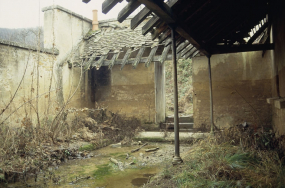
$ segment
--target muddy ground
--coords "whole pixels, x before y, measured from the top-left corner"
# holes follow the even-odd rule
[[[82,148],[89,148],[91,143],[83,142],[77,142],[70,145],[68,149],[70,151],[77,150],[78,151],[75,157],[58,164],[49,167],[45,170],[38,172],[36,177],[25,180],[22,179],[20,182],[6,184],[5,187],[76,187],[116,187],[120,188],[135,187],[139,187],[148,182],[153,176],[161,171],[166,162],[170,164],[174,154],[174,145],[165,143],[148,143],[138,151],[134,152],[131,151],[141,147],[144,143],[132,142],[132,144],[128,146],[123,146],[120,144],[113,144],[97,150],[90,151],[86,150],[82,150]],[[181,147],[181,151],[182,155],[192,148],[186,145]],[[155,151],[148,152],[145,150],[157,148]],[[110,160],[110,158],[115,159],[118,163],[116,164]]]

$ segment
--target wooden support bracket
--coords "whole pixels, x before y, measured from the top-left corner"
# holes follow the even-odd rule
[[[127,63],[128,59],[131,54],[132,51],[131,48],[129,48],[126,53],[122,61],[121,70],[122,70],[126,63]]]
[[[98,61],[97,61],[95,65],[97,70],[99,70],[103,63],[103,62],[107,56],[108,55],[102,55]]]
[[[156,52],[158,48],[158,46],[156,46],[152,48],[150,53],[145,64],[145,67],[149,67],[149,64],[152,62],[153,58],[154,57]]]
[[[119,55],[119,53],[115,53],[117,54],[114,54],[112,58],[108,68],[111,69],[112,69],[113,65],[114,67],[115,62],[117,59]]]
[[[160,61],[162,64],[166,59],[167,55],[171,47],[171,45],[167,45],[169,46],[165,47],[163,51],[161,56]]]
[[[143,47],[141,47],[138,53],[134,62],[132,66],[133,66],[134,70],[135,69],[141,60],[143,54],[145,50],[145,49],[144,45]]]

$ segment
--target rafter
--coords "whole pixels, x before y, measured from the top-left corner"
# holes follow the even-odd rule
[[[144,7],[131,21],[131,29],[135,29],[149,14],[150,16],[151,11],[146,7]],[[167,5],[171,7],[179,0],[171,0],[167,2]]]
[[[177,19],[177,17],[172,11],[169,6],[168,6],[163,2],[157,2],[153,0],[138,0],[142,3],[146,5],[145,6],[155,13],[157,16],[168,24],[175,24],[176,28],[176,32],[186,39],[191,43],[199,50],[204,54],[208,56],[210,54],[202,42],[202,41],[199,40],[198,37],[193,34],[190,29],[185,26],[185,24],[181,23],[181,20]]]
[[[117,19],[120,23],[124,21],[132,12],[138,8],[141,4],[138,0],[130,0],[128,4],[119,12]]]
[[[156,46],[152,48],[150,53],[148,57],[146,62],[145,63],[145,67],[148,67],[151,62],[152,62],[156,52],[158,48],[158,46]]]
[[[112,69],[113,65],[114,67],[115,62],[117,59],[119,55],[119,53],[115,53],[112,58],[109,64],[108,68],[111,69]]]
[[[118,3],[123,1],[121,0],[105,0],[102,5],[102,11],[105,15],[106,14]]]
[[[141,60],[143,54],[145,50],[145,49],[144,45],[143,47],[141,47],[139,51],[133,64],[133,68],[135,69]]]
[[[123,61],[122,59],[121,71],[127,62],[129,58],[129,56],[130,56],[132,51],[131,48],[129,48],[124,56]]]

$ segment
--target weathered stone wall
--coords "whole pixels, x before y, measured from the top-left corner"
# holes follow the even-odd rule
[[[147,69],[143,64],[139,64],[135,70],[130,63],[124,66],[123,70],[120,70],[121,66],[116,64],[109,73],[104,74],[108,79],[103,80],[100,77],[92,76],[97,79],[96,82],[97,82],[94,95],[95,95],[95,101],[100,105],[104,107],[113,112],[117,112],[121,114],[125,114],[127,116],[133,116],[138,118],[144,122],[155,122],[155,96],[154,73],[154,64],[151,64]],[[100,75],[100,72],[107,71],[101,67],[95,74]],[[98,81],[99,78],[102,80]]]
[[[5,122],[9,122],[13,124],[19,124],[24,117],[34,117],[37,108],[42,119],[49,111],[52,115],[56,110],[57,104],[55,100],[55,94],[57,91],[53,81],[51,84],[52,68],[53,64],[57,57],[49,53],[43,53],[27,49],[22,47],[0,43],[0,100],[1,100],[0,104],[1,114],[13,97],[12,102],[4,113],[0,115],[0,123],[11,114],[14,114]],[[13,112],[17,109],[19,110],[14,113]],[[38,69],[39,74],[36,73]],[[37,99],[38,101],[38,108],[37,105]],[[48,102],[50,98],[51,102]]]
[[[88,31],[92,28],[92,20],[89,19],[70,11],[62,7],[56,5],[44,8],[43,7],[44,17],[44,44],[45,48],[57,48],[60,52],[54,64],[54,80],[58,88],[63,88],[63,90],[57,93],[57,101],[62,104],[63,104],[69,100],[71,96],[73,96],[70,105],[74,107],[84,107],[85,103],[84,96],[85,96],[86,76],[84,72],[79,69],[72,69],[68,68],[67,60],[75,53],[80,52],[78,49],[82,46],[79,45]]]
[[[213,55],[211,58],[213,95],[214,113],[214,122],[217,127],[220,128],[231,126],[246,121],[255,126],[265,125],[271,123],[271,107],[266,102],[266,98],[271,97],[271,54],[268,50],[262,58],[262,52],[253,52],[218,55]],[[194,98],[193,102],[194,108],[194,126],[199,128],[202,124],[209,125],[210,123],[209,80],[208,71],[208,61],[207,57],[197,57],[193,59],[193,82]]]
[[[274,13],[272,18],[273,22],[273,41],[275,45],[275,48],[273,53],[274,55],[274,62],[273,66],[274,70],[274,76],[272,77],[272,81],[274,86],[273,93],[273,97],[277,97],[276,80],[276,75],[278,75],[280,94],[280,96],[284,98],[285,96],[285,17],[284,6],[279,6],[284,4],[285,3],[281,0],[277,1],[275,1],[272,7],[273,7],[274,11],[272,12]],[[273,113],[273,123],[275,130],[278,134],[283,135],[285,134],[285,109],[279,109],[272,105]]]

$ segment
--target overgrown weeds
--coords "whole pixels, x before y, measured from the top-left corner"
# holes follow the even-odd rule
[[[61,120],[56,130],[55,130],[43,123],[40,127],[33,125],[32,121],[28,118],[24,118],[22,121],[22,126],[13,128],[7,125],[3,125],[0,129],[0,142],[1,146],[0,155],[0,177],[4,176],[4,181],[2,177],[0,181],[9,182],[23,181],[27,178],[35,176],[41,169],[45,169],[49,166],[56,166],[69,159],[75,159],[79,157],[83,157],[88,155],[84,152],[79,153],[78,151],[88,151],[103,147],[123,140],[123,144],[127,144],[140,129],[141,122],[135,118],[129,118],[115,113],[109,112],[105,109],[77,109],[73,108],[65,111],[66,117]],[[80,141],[90,142],[90,144],[76,149],[70,149],[68,144]],[[61,145],[61,149],[57,149],[57,145]],[[43,121],[47,122],[51,121]]]
[[[153,179],[151,183],[145,187],[152,187],[156,186],[161,187],[246,187],[285,187],[285,157],[284,148],[282,149],[284,142],[284,137],[276,138],[272,132],[264,132],[262,131],[250,133],[250,130],[240,130],[239,127],[231,128],[222,133],[217,134],[204,140],[196,142],[193,147],[183,159],[185,164],[171,167],[166,167],[162,174]]]

